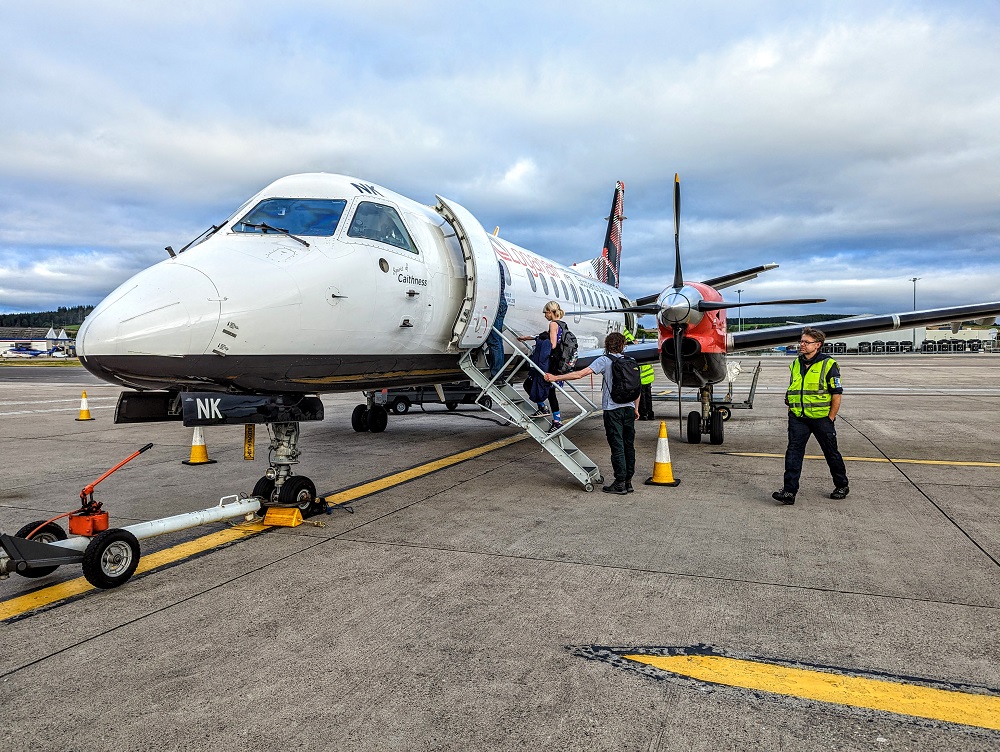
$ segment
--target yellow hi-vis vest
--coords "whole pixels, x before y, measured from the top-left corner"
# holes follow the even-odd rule
[[[827,375],[831,367],[836,365],[836,361],[828,357],[824,357],[810,365],[803,377],[799,358],[794,359],[790,365],[790,382],[786,394],[789,410],[798,417],[817,418],[828,417],[830,413],[832,396],[827,387]]]
[[[640,383],[643,385],[652,384],[655,378],[654,368],[652,364],[640,364]],[[634,336],[627,330],[623,334],[628,345],[635,342]]]

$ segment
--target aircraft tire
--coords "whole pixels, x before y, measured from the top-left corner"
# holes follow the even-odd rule
[[[493,406],[493,401],[487,394],[479,399],[479,403],[484,410],[490,410]]]
[[[139,543],[133,534],[126,530],[113,528],[102,532],[93,538],[85,550],[82,565],[84,577],[95,587],[105,589],[118,587],[130,579],[139,563],[140,553]]]
[[[406,414],[410,408],[410,401],[404,397],[398,397],[391,403],[391,410],[394,414],[399,415]]]
[[[316,513],[316,491],[315,486],[311,480],[304,476],[291,476],[285,480],[279,492],[278,502],[283,505],[298,507],[304,518]]]
[[[388,413],[386,409],[380,405],[375,405],[369,411],[367,423],[370,432],[377,433],[383,432],[387,426],[388,420]]]
[[[66,539],[67,535],[61,526],[53,522],[49,522],[30,539],[42,543],[50,543]],[[59,565],[30,568],[23,571],[14,570],[22,576],[28,578],[39,578],[50,574],[56,570]],[[13,535],[18,538],[26,538],[33,531],[45,522],[43,519],[26,524]]]
[[[352,428],[357,432],[364,432],[368,431],[369,414],[367,405],[357,405],[352,413],[351,420]]]
[[[729,407],[720,407],[716,409],[721,413],[723,422],[728,422],[732,416],[732,413]]]
[[[253,496],[261,499],[261,507],[257,514],[262,517],[266,514],[266,507],[274,503],[275,499],[274,500],[275,481],[266,477],[261,477],[255,485],[251,494]]]
[[[718,410],[711,412],[710,421],[710,443],[714,445],[721,445],[724,440],[724,419],[722,413]]]
[[[455,401],[450,401],[445,403],[447,408],[449,411],[453,411],[457,409],[459,403]]]
[[[688,414],[687,423],[687,439],[689,444],[701,444],[701,415],[698,411],[693,411]]]

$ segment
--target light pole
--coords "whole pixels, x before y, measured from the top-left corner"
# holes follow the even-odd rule
[[[914,313],[917,309],[916,304],[916,285],[917,281],[922,278],[914,277],[909,279],[913,284],[913,309]],[[914,345],[914,350],[916,349],[916,345],[915,328],[914,328],[911,335],[912,341]]]
[[[738,295],[738,331],[742,331],[742,313],[740,304],[741,302],[741,297],[742,289],[737,289],[736,291]]]

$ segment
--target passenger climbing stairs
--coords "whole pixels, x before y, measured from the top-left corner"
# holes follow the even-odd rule
[[[476,365],[475,350],[468,350],[463,353],[460,363],[462,370],[482,391],[479,401],[484,407],[488,404],[482,398],[487,395],[493,402],[487,409],[519,426],[544,449],[554,457],[590,492],[603,480],[598,466],[566,437],[567,430],[600,409],[569,382],[563,382],[564,386],[553,384],[560,392],[559,399],[565,415],[564,397],[581,412],[563,423],[560,428],[552,430],[550,416],[532,417],[537,406],[512,384],[519,373],[526,374],[532,370],[539,374],[543,373],[517,344],[501,334],[505,342],[511,346],[513,353],[496,377],[491,378],[488,370],[484,371]]]

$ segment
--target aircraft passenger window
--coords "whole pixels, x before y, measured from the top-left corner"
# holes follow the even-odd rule
[[[570,298],[569,292],[566,284],[564,280],[560,280],[565,299],[568,301]]]
[[[499,261],[500,268],[501,268],[504,279],[505,286],[509,288],[512,284],[512,277],[508,267],[503,261]]]
[[[576,286],[571,282],[569,289],[572,294],[573,302],[579,304],[580,303]]]
[[[537,292],[537,287],[536,283],[534,279],[534,275],[529,268],[527,271],[527,277],[530,285],[533,292]]]
[[[543,291],[544,291],[545,295],[549,294],[548,286],[544,274],[539,274],[539,279],[541,283]]]
[[[552,276],[551,281],[552,281],[553,295],[555,298],[559,298],[559,289],[557,280]]]
[[[272,198],[263,200],[231,227],[233,231],[243,233],[263,233],[270,234],[277,229],[294,235],[307,236],[333,236],[346,206],[346,200]],[[266,224],[270,229],[261,226]]]
[[[391,207],[370,202],[362,202],[358,206],[348,232],[348,236],[373,240],[387,244],[412,253],[418,253],[398,213]]]

